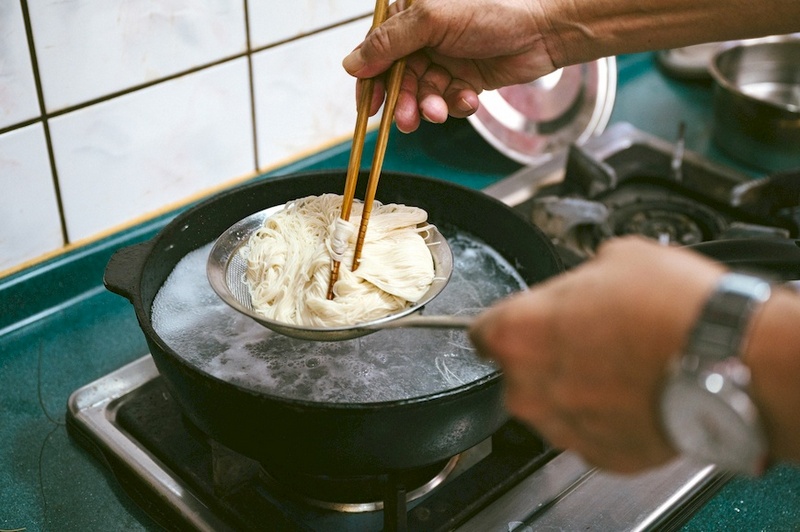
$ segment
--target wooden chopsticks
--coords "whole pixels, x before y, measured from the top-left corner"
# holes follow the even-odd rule
[[[359,267],[365,237],[383,164],[400,88],[406,64],[405,57],[395,62],[390,69],[386,84],[386,96],[364,200],[363,208],[353,260],[352,272]],[[374,86],[374,79],[363,79],[357,106],[357,119],[347,171],[340,218],[346,222],[349,221],[359,172]],[[377,0],[373,20],[372,28],[374,29],[385,21],[388,10],[388,0]],[[333,259],[327,295],[327,299],[333,299],[333,288],[339,275],[340,261]],[[406,1],[407,7],[412,2]]]

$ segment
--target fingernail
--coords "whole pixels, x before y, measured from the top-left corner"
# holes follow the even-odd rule
[[[421,118],[430,123],[439,124],[437,123],[442,123],[442,121],[433,119],[433,118],[426,114],[424,110],[421,110],[420,114]]]
[[[457,107],[460,111],[465,112],[471,113],[475,110],[473,106],[465,99],[461,98],[457,103]]]
[[[343,59],[342,63],[343,67],[347,72],[351,74],[355,74],[364,67],[365,63],[361,54],[359,50],[355,50]]]

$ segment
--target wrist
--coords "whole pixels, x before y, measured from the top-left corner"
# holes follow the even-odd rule
[[[548,2],[546,10],[551,32],[556,38],[550,48],[558,67],[595,60],[600,57],[685,46],[701,43],[767,35],[776,33],[771,27],[787,25],[774,12],[791,12],[787,4],[796,0],[777,0],[770,2],[773,13],[763,15],[770,9],[762,4],[736,0],[729,2],[698,2],[694,0],[597,0],[584,2],[554,2],[554,9]],[[741,16],[731,17],[730,11],[738,11]],[[745,12],[752,12],[752,16],[745,16]]]
[[[753,324],[748,345],[743,354],[743,359],[751,371],[751,395],[761,414],[763,426],[769,443],[770,455],[776,460],[789,460],[800,463],[800,426],[797,422],[797,413],[800,406],[800,393],[797,381],[800,374],[800,332],[797,325],[800,321],[800,298],[794,291],[784,288],[776,288],[770,300],[764,305],[758,318]]]
[[[562,0],[554,0],[550,1],[540,0],[532,0],[530,3],[533,35],[540,35],[541,47],[545,49],[552,65],[556,69],[576,63],[570,61],[570,48],[568,44],[574,39],[564,26],[565,21],[574,20],[568,12],[569,6]],[[566,24],[567,28],[573,24]],[[601,56],[596,56],[593,60]]]

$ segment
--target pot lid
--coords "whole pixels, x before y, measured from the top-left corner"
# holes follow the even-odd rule
[[[480,107],[469,119],[473,126],[485,140],[509,158],[526,165],[539,165],[574,143],[580,145],[593,135],[601,133],[609,121],[615,98],[617,81],[616,58],[610,57],[587,63],[569,66],[557,70],[532,82],[484,92],[479,95]]]

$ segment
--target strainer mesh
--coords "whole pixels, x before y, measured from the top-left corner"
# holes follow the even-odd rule
[[[248,287],[244,280],[247,264],[246,259],[236,250],[230,259],[226,271],[226,284],[233,297],[243,306],[252,311],[253,307]]]

